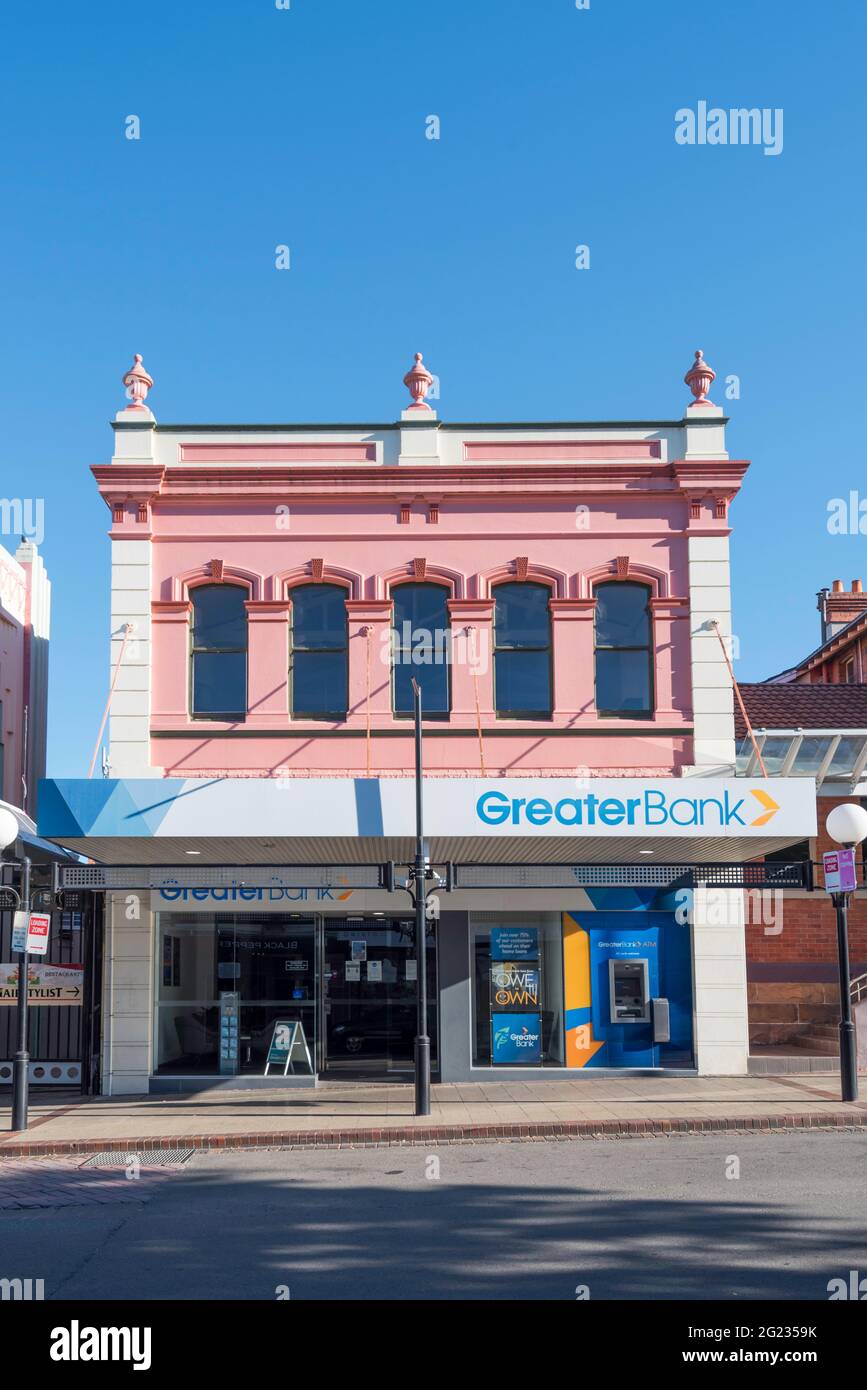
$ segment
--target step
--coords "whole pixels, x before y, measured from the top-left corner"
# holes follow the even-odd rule
[[[805,1033],[791,1039],[793,1045],[816,1054],[827,1055],[839,1055],[839,1045],[838,1041],[830,1038],[818,1037],[814,1035]]]

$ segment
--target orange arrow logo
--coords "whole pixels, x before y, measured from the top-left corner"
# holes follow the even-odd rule
[[[752,794],[764,808],[764,813],[755,819],[751,824],[753,826],[762,826],[768,823],[780,808],[770,795],[762,790],[752,789]]]

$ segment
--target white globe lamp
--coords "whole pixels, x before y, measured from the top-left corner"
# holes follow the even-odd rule
[[[842,803],[831,810],[826,821],[826,828],[831,839],[844,846],[854,846],[861,843],[867,836],[867,809],[856,803]]]
[[[14,843],[21,831],[17,819],[11,811],[4,807],[0,807],[0,853]]]

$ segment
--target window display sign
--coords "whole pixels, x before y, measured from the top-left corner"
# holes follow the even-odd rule
[[[541,1061],[541,1015],[537,1013],[500,1013],[491,1019],[492,1041],[491,1058],[493,1065],[539,1065]]]
[[[491,967],[491,1005],[492,1011],[540,1009],[540,972],[537,965],[528,965],[519,961],[509,961],[503,962],[493,961]]]
[[[371,982],[382,982],[383,978],[383,964],[381,960],[371,960],[367,962],[367,979]]]
[[[352,961],[365,962],[367,958],[367,943],[366,939],[356,939],[350,941],[350,953]]]
[[[492,927],[490,933],[490,957],[492,961],[510,962],[524,960],[537,960],[539,955],[538,940],[538,929],[534,927]]]

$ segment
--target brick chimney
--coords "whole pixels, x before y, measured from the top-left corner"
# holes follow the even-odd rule
[[[867,611],[867,594],[862,589],[861,579],[852,579],[851,591],[844,589],[842,580],[834,579],[830,592],[826,587],[817,596],[821,621],[822,641],[824,643],[857,617]]]

